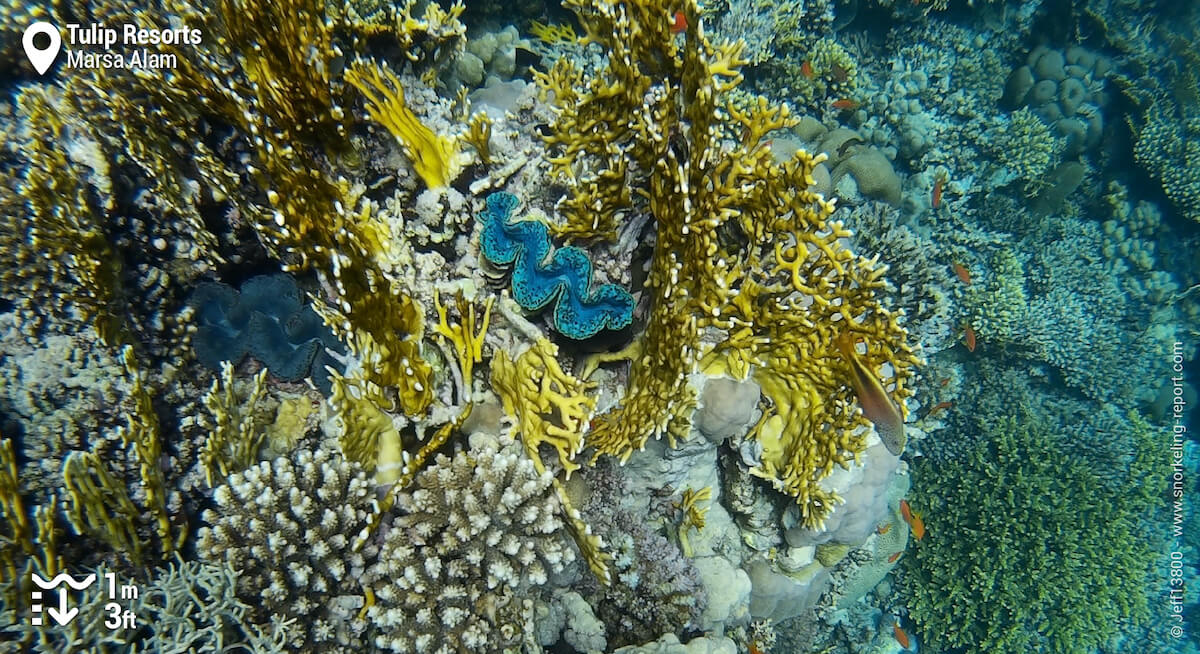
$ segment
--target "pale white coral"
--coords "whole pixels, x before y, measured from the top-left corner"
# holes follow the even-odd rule
[[[394,651],[411,651],[415,643],[431,642],[428,652],[497,651],[513,645],[532,628],[532,603],[519,599],[575,561],[576,554],[558,516],[561,510],[549,473],[539,475],[519,445],[508,439],[499,445],[489,442],[450,458],[442,455],[415,479],[414,489],[397,494],[396,507],[400,513],[386,528],[378,563],[367,568],[364,582],[373,589],[377,600],[366,615],[385,635],[376,638],[377,647]]]
[[[360,637],[366,622],[334,615],[346,612],[338,608],[362,591],[357,579],[376,550],[370,543],[360,552],[351,551],[345,534],[357,534],[368,525],[373,499],[372,485],[360,467],[325,449],[299,451],[291,457],[262,463],[229,477],[227,484],[213,492],[217,509],[205,511],[204,518],[210,526],[201,529],[197,547],[202,558],[238,569],[238,594],[265,614],[298,619],[299,626],[288,647],[297,650],[318,646],[324,651],[347,651],[362,645]]]

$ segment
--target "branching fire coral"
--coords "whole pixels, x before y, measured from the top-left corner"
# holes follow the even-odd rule
[[[365,97],[367,111],[373,119],[383,125],[401,144],[417,172],[429,188],[439,188],[447,186],[462,168],[457,161],[459,152],[457,140],[441,136],[422,124],[406,103],[402,83],[391,71],[379,67],[359,64],[347,70],[346,79]]]
[[[809,190],[813,169],[822,160],[802,152],[779,164],[764,142],[770,132],[796,124],[788,110],[764,99],[737,106],[722,96],[740,83],[740,44],[712,45],[701,35],[695,2],[610,1],[596,3],[570,2],[591,39],[610,49],[607,65],[592,79],[563,61],[538,81],[555,96],[560,112],[548,141],[563,152],[554,165],[564,176],[589,163],[596,174],[576,185],[566,206],[591,206],[595,181],[610,178],[602,193],[611,201],[632,189],[645,201],[627,209],[647,211],[657,222],[655,253],[646,285],[655,302],[640,344],[635,348],[628,390],[619,407],[598,418],[588,440],[599,452],[625,459],[651,436],[685,434],[696,394],[686,379],[703,366],[709,374],[754,375],[772,404],[752,433],[764,447],[757,473],[800,502],[806,524],[817,528],[839,498],[817,485],[837,465],[846,465],[864,450],[868,424],[856,410],[845,366],[833,345],[836,334],[848,332],[869,344],[862,362],[873,372],[891,364],[881,382],[899,405],[911,393],[906,383],[917,360],[895,315],[880,305],[875,295],[885,268],[850,252],[842,242],[848,232],[829,218],[834,205]],[[616,225],[618,206],[590,211],[586,224]],[[681,10],[689,27],[680,48],[666,18]],[[564,210],[568,226],[581,224],[582,216]]]

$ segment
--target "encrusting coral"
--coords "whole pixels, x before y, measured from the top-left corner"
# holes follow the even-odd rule
[[[686,433],[696,394],[686,380],[697,370],[743,378],[752,374],[773,404],[752,431],[764,448],[757,472],[802,505],[806,523],[818,527],[839,498],[817,484],[836,465],[846,465],[865,449],[867,422],[857,411],[846,368],[832,343],[842,331],[867,342],[862,362],[872,372],[891,364],[881,382],[900,406],[910,393],[907,381],[917,360],[896,317],[875,298],[886,268],[850,252],[841,240],[849,233],[829,218],[834,206],[810,190],[813,169],[821,160],[801,151],[780,164],[765,143],[770,132],[797,124],[786,108],[772,105],[764,98],[738,106],[722,98],[742,81],[737,69],[743,62],[738,43],[713,46],[701,35],[695,2],[569,2],[592,40],[610,50],[606,66],[591,80],[564,59],[538,81],[555,96],[559,116],[547,141],[562,154],[553,163],[566,176],[588,161],[596,173],[572,187],[572,194],[560,207],[569,230],[581,237],[593,223],[607,230],[618,224],[618,213],[632,208],[648,212],[657,222],[655,252],[646,286],[653,302],[645,331],[628,353],[633,362],[627,393],[615,409],[598,417],[588,439],[598,452],[625,459],[649,438],[666,434],[673,439]],[[681,44],[661,17],[682,10],[688,26]]]
[[[483,254],[491,263],[512,267],[513,298],[526,310],[537,311],[553,303],[553,327],[567,337],[578,340],[589,338],[604,329],[618,330],[630,325],[634,307],[633,297],[621,287],[609,283],[592,288],[592,263],[583,249],[568,246],[556,249],[550,256],[550,241],[546,225],[533,220],[509,222],[518,201],[516,197],[503,191],[488,195],[486,209],[477,216],[482,223],[481,248]]]

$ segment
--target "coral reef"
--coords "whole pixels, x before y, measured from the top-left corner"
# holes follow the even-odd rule
[[[1109,99],[1104,89],[1105,79],[1113,67],[1111,60],[1076,44],[1061,51],[1042,45],[1029,52],[1026,64],[1015,69],[1008,77],[1001,102],[1012,108],[1027,107],[1052,128],[1056,136],[1063,138],[1066,156],[1074,156],[1098,146],[1104,129],[1103,109]]]
[[[901,399],[909,394],[904,382],[915,359],[895,316],[874,298],[883,272],[842,246],[840,224],[827,222],[833,206],[809,190],[817,160],[802,151],[780,164],[762,142],[770,132],[796,124],[786,109],[760,98],[743,110],[720,99],[740,82],[740,45],[710,45],[694,27],[697,13],[690,3],[684,9],[689,25],[682,50],[646,6],[627,13],[617,3],[583,6],[573,4],[590,37],[612,50],[607,66],[591,81],[593,88],[613,88],[619,94],[576,91],[585,73],[561,61],[538,82],[555,93],[559,114],[547,142],[564,153],[555,163],[561,175],[574,177],[574,162],[593,161],[596,174],[576,187],[562,208],[569,228],[615,224],[615,212],[632,199],[611,204],[637,187],[656,223],[656,246],[647,284],[653,298],[646,330],[629,353],[633,362],[628,389],[617,408],[600,416],[588,438],[598,452],[625,459],[652,436],[679,437],[687,431],[696,391],[685,382],[703,363],[713,375],[727,369],[734,377],[753,375],[775,406],[755,427],[755,438],[764,445],[759,473],[803,506],[811,523],[817,526],[838,500],[814,483],[865,448],[864,419],[856,413],[834,345],[835,317],[850,318],[845,327],[869,340],[866,364],[873,369],[888,361],[894,374],[883,382]],[[730,148],[717,139],[726,129],[741,136]],[[732,233],[739,247],[723,246],[718,234]],[[590,200],[599,192],[609,204]]]
[[[323,448],[315,450],[300,449],[288,458],[282,457],[233,474],[212,493],[216,508],[205,511],[204,520],[209,524],[198,532],[197,549],[202,559],[237,570],[237,595],[252,608],[253,619],[261,625],[269,619],[295,620],[296,628],[287,641],[289,651],[304,651],[314,646],[330,652],[361,649],[367,622],[355,617],[364,602],[360,580],[376,548],[372,544],[360,551],[351,551],[351,539],[368,525],[373,499],[372,486],[360,467]]]
[[[1166,642],[1167,603],[1154,601],[1154,565],[1185,580],[1184,616],[1197,616],[1197,567],[1162,560],[1164,457],[1195,473],[1197,444],[1165,427],[1195,420],[1200,273],[1196,170],[1200,4],[1115,0],[1010,3],[991,0],[567,0],[563,3],[411,0],[94,2],[0,8],[11,25],[91,23],[198,30],[199,42],[138,44],[172,65],[96,68],[63,61],[38,74],[22,61],[18,30],[0,38],[0,63],[12,92],[0,113],[0,391],[0,626],[3,651],[721,652],[880,654],[909,650],[1181,653],[1193,643]],[[140,586],[136,629],[107,630],[104,592],[74,592],[81,615],[62,629],[32,623],[33,572],[50,579],[61,572],[114,574]],[[1197,513],[1183,508],[1180,552],[1195,559]]]

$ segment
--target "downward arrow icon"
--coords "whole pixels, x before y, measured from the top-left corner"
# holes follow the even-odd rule
[[[65,626],[78,614],[79,610],[77,607],[67,608],[67,600],[66,591],[63,587],[58,589],[59,599],[59,608],[51,607],[46,612],[61,626]]]

